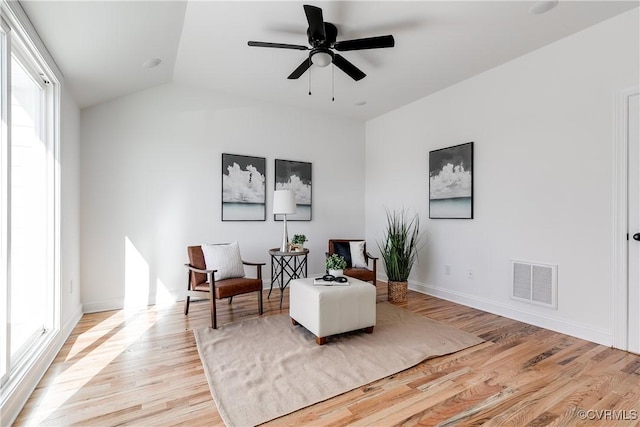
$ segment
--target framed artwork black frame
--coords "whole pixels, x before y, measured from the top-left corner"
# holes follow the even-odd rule
[[[295,192],[296,198],[296,213],[287,215],[287,221],[311,221],[312,217],[312,163],[299,161],[275,159],[275,172],[274,189],[277,190],[289,189]],[[282,221],[283,215],[274,215],[274,221]]]
[[[466,143],[431,151],[429,153],[429,218],[436,219],[473,219],[473,174],[474,142]]]
[[[222,153],[222,167],[221,217],[222,221],[266,221],[266,158]]]

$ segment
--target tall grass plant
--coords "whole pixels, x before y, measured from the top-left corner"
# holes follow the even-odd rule
[[[398,282],[407,282],[409,276],[414,264],[417,260],[418,254],[422,239],[419,233],[419,219],[418,215],[409,215],[405,209],[400,210],[386,211],[387,223],[384,234],[383,240],[378,242],[378,246],[382,256],[387,277],[389,281]]]

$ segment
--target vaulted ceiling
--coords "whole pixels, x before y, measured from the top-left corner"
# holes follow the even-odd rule
[[[23,7],[63,74],[72,94],[82,108],[168,82],[364,120],[369,119],[397,108],[638,6],[639,1],[560,1],[555,9],[543,14],[529,14],[533,1],[336,1],[307,3],[292,1],[22,1]],[[302,4],[312,4],[322,8],[325,21],[334,23],[338,30],[338,41],[390,34],[395,38],[395,48],[342,52],[343,56],[368,75],[357,83],[338,69],[313,67],[298,80],[288,80],[287,76],[307,57],[308,51],[248,47],[247,40],[307,45],[307,23]],[[156,68],[146,68],[142,65],[155,57],[163,60]]]

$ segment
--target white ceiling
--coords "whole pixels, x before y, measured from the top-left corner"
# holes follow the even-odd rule
[[[85,107],[163,83],[171,82],[364,120],[383,114],[635,7],[640,1],[560,1],[557,7],[546,14],[534,15],[528,13],[532,1],[331,1],[327,2],[269,1],[50,1],[23,1],[21,3],[65,77],[65,81],[79,105]],[[286,77],[306,58],[306,51],[249,47],[246,41],[251,40],[307,45],[304,3],[322,7],[325,21],[334,23],[338,29],[338,41],[380,35],[393,34],[396,44],[395,48],[345,52],[341,54],[368,75],[357,83],[336,68],[334,74],[335,101],[332,102],[332,67],[310,69],[312,96],[308,95],[309,71],[296,81]],[[162,65],[151,69],[143,68],[142,63],[153,58],[162,58]]]

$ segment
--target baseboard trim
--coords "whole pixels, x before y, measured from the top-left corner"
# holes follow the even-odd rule
[[[120,310],[124,308],[124,297],[117,298],[113,298],[100,301],[89,302],[82,305],[82,313],[92,313],[115,310]],[[171,290],[169,291],[175,302],[176,301],[184,301],[185,298],[184,291]],[[271,277],[263,277],[263,290],[269,290],[271,287]],[[153,294],[149,296],[149,301],[148,305],[155,305],[156,295]],[[309,273],[306,277],[320,277],[327,273],[322,272],[313,274]],[[273,292],[279,292],[279,288],[275,282],[273,285]]]
[[[121,310],[125,308],[125,297],[119,297],[102,300],[102,301],[87,302],[83,304],[83,311],[85,314],[115,310]],[[167,298],[163,301],[158,302],[158,293],[149,294],[146,306],[142,307],[135,306],[134,310],[139,308],[141,309],[148,306],[163,305],[166,303],[172,303],[185,300],[184,290],[169,290],[170,298]]]
[[[613,346],[613,332],[601,329],[595,329],[586,325],[525,310],[519,307],[498,303],[471,295],[427,285],[413,281],[409,281],[409,289],[425,294],[433,296],[515,320],[569,335],[607,346]],[[72,321],[66,323],[71,326],[64,325],[64,332],[65,340],[83,313],[90,313],[124,309],[124,297],[95,302],[85,303],[82,307],[74,316]],[[271,282],[271,278],[263,278],[263,290],[269,290]],[[171,291],[172,295],[176,301],[184,300],[184,296],[179,296],[177,291]],[[387,278],[383,275],[378,275],[378,280],[386,282]],[[309,277],[319,277],[321,273],[307,275]],[[274,292],[280,292],[274,283]],[[150,300],[155,300],[153,295]]]
[[[409,284],[409,289],[422,293],[498,315],[529,324],[586,340],[599,344],[611,347],[613,344],[613,335],[612,331],[594,328],[580,323],[557,318],[525,310],[521,308],[495,302],[475,296],[410,281]]]
[[[115,298],[96,302],[92,302],[83,304],[83,311],[85,314],[92,313],[107,311],[115,310],[119,310],[124,308],[124,298]]]
[[[65,336],[65,341],[69,337],[71,333],[78,323],[84,314],[82,305],[78,305],[75,311],[71,317],[65,323],[62,328],[63,335]]]

